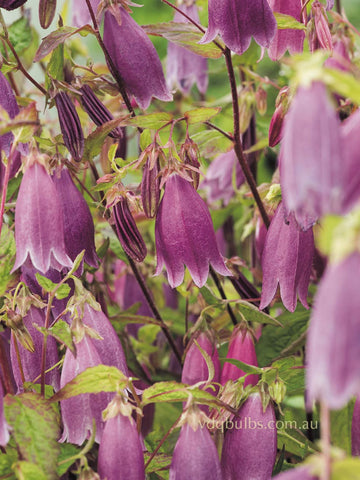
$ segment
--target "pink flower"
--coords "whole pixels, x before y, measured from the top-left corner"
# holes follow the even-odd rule
[[[187,266],[195,284],[199,287],[203,286],[207,280],[209,269],[209,264],[219,273],[226,276],[230,274],[219,252],[211,218],[207,206],[190,183],[175,173],[168,178],[165,188],[165,192],[161,201],[156,219],[155,229],[157,260],[156,276],[160,274],[164,264],[167,270],[169,283],[172,288],[179,286],[183,281],[184,275],[184,264]]]

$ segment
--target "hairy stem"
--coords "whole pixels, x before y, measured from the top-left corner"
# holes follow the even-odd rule
[[[267,228],[269,227],[270,223],[268,216],[257,189],[256,183],[244,155],[242,145],[240,133],[240,120],[238,99],[238,95],[235,76],[231,56],[231,51],[226,47],[225,54],[225,58],[227,67],[231,90],[234,121],[234,143],[235,141],[234,149],[240,165],[258,208],[263,221]]]

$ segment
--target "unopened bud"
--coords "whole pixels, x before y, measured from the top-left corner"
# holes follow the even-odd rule
[[[269,393],[272,399],[278,404],[280,404],[284,399],[286,392],[286,387],[283,381],[281,380],[276,380],[276,381],[269,385]]]
[[[56,0],[40,0],[39,5],[39,20],[40,24],[43,29],[47,29],[49,27],[53,20],[55,15],[56,9]]]
[[[79,117],[71,100],[67,93],[63,92],[58,92],[55,97],[55,101],[58,112],[60,126],[64,142],[76,163],[81,161],[84,149],[84,137]]]
[[[315,1],[312,6],[312,12],[314,19],[315,30],[318,42],[321,48],[332,51],[333,49],[332,39],[327,16],[326,11],[323,5],[319,1]]]
[[[111,113],[93,92],[89,86],[85,84],[80,89],[82,93],[81,100],[82,105],[84,109],[91,119],[97,126],[101,126],[105,123],[114,119],[113,115]],[[109,136],[113,138],[123,138],[123,132],[121,128],[117,127],[109,133]]]
[[[248,129],[253,113],[253,109],[255,102],[255,96],[254,91],[250,88],[246,88],[241,91],[239,98],[239,104],[240,126],[240,132],[243,133]]]
[[[142,237],[137,227],[133,217],[130,211],[127,199],[121,196],[119,200],[113,208],[116,229],[119,240],[125,252],[134,260],[138,262],[142,262],[147,254],[146,246]]]
[[[257,109],[260,115],[264,115],[266,113],[267,109],[267,92],[260,86],[257,90],[255,94],[256,104]]]
[[[199,159],[200,153],[197,144],[191,140],[188,136],[183,144],[182,144],[180,152],[180,157],[184,162],[186,164],[199,170],[200,164]],[[192,169],[190,169],[190,173],[193,180],[193,184],[196,191],[199,185],[200,176],[199,172]]]
[[[145,215],[149,218],[154,218],[156,214],[159,205],[160,197],[160,179],[159,175],[160,169],[159,160],[158,158],[152,168],[150,159],[148,159],[145,164],[143,172],[143,176],[141,186],[141,193],[142,203]]]
[[[281,140],[282,130],[283,121],[288,108],[288,94],[289,90],[288,87],[283,87],[280,91],[278,96],[276,100],[276,108],[270,123],[269,130],[269,146],[272,147],[276,146]]]

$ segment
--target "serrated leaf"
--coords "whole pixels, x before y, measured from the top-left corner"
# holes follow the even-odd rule
[[[55,296],[58,300],[64,299],[64,298],[68,297],[69,293],[70,293],[71,289],[69,285],[65,283],[60,285],[57,290]]]
[[[204,107],[203,108],[199,108],[188,111],[184,113],[184,116],[189,124],[193,124],[205,122],[209,120],[211,118],[215,116],[221,111],[221,107],[214,108]]]
[[[153,113],[145,115],[139,115],[135,117],[126,119],[123,123],[124,125],[135,126],[140,128],[157,130],[173,120],[173,115],[169,113],[163,112]]]
[[[6,224],[3,224],[1,233],[0,244],[0,297],[5,293],[8,285],[13,277],[10,273],[14,264],[16,248],[13,230],[10,230]]]
[[[85,144],[83,158],[90,160],[100,154],[102,148],[105,140],[109,134],[113,130],[120,125],[126,124],[124,118],[118,118],[109,121],[98,127],[85,139]]]
[[[58,459],[58,463],[57,472],[59,476],[64,475],[74,462],[73,457],[80,453],[80,449],[74,445],[67,443],[60,443],[60,453]]]
[[[56,473],[57,459],[60,449],[57,441],[59,434],[59,419],[56,411],[50,403],[40,395],[33,393],[26,393],[15,396],[6,396],[4,400],[6,418],[8,423],[12,428],[12,436],[16,444],[22,460],[36,464],[45,474],[47,480],[55,480],[58,478]]]
[[[281,322],[262,311],[258,309],[255,305],[244,300],[239,300],[234,305],[235,309],[243,315],[247,321],[249,321],[263,324],[267,324],[275,326],[280,327],[282,326]]]
[[[17,461],[12,467],[17,479],[20,480],[47,480],[48,478],[44,472],[41,467],[33,463],[25,461]]]
[[[99,365],[87,369],[78,375],[54,395],[50,400],[51,402],[55,402],[73,397],[85,393],[115,392],[126,387],[128,383],[127,377],[117,368],[103,365]]]
[[[217,399],[211,394],[197,387],[192,387],[173,381],[163,382],[159,382],[144,390],[142,397],[142,404],[145,405],[150,403],[185,402],[189,399],[190,395],[197,402],[201,404],[210,405],[214,406],[217,402]]]
[[[50,293],[56,288],[57,284],[54,283],[49,279],[39,273],[37,273],[35,274],[37,281],[42,288],[45,292]]]
[[[302,30],[306,31],[306,26],[302,23],[298,21],[293,17],[290,15],[285,14],[277,12],[274,12],[274,15],[277,22],[277,28],[281,30],[282,29],[289,29]]]
[[[331,428],[331,437],[333,445],[345,450],[348,455],[351,455],[352,440],[351,435],[353,413],[354,405],[355,401],[353,400],[340,410],[335,410],[330,412]]]
[[[48,329],[49,334],[61,343],[70,349],[70,350],[75,356],[76,350],[74,344],[72,335],[70,327],[66,322],[62,320],[58,320],[53,326]]]
[[[33,35],[29,21],[25,15],[20,18],[13,23],[12,23],[8,29],[9,35],[9,39],[14,48],[18,55],[23,53],[31,44],[33,40]]]
[[[209,58],[220,58],[222,54],[221,49],[216,46],[213,42],[206,44],[200,44],[198,43],[204,35],[195,26],[189,23],[165,22],[151,25],[145,25],[142,27],[148,35],[153,35],[160,36],[201,56]]]
[[[168,469],[171,463],[172,457],[173,456],[163,453],[157,453],[152,459],[150,464],[149,465],[146,469],[146,474],[150,474],[154,472],[160,471],[166,469]],[[148,460],[149,460],[152,454],[145,451],[144,458],[146,464]]]
[[[34,62],[38,62],[39,61],[53,51],[53,50],[72,36],[80,32],[83,36],[94,32],[90,25],[86,25],[80,28],[66,26],[60,27],[56,30],[50,33],[48,36],[44,37],[35,55]]]
[[[331,480],[342,480],[347,479],[356,480],[360,480],[360,458],[347,458],[344,460],[337,461],[332,464]]]
[[[245,363],[236,359],[229,358],[225,358],[225,363],[229,363],[236,366],[247,374],[256,374],[260,375],[263,373],[262,369]]]

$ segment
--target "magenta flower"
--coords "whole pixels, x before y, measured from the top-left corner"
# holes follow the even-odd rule
[[[184,362],[181,380],[184,384],[193,385],[201,381],[205,382],[208,378],[209,372],[207,364],[197,345],[192,341],[190,346],[187,351]],[[221,367],[218,354],[215,343],[209,336],[209,334],[203,332],[194,339],[204,351],[208,354],[212,361],[214,368],[214,377],[211,382],[220,382],[220,375]]]
[[[156,275],[160,274],[164,265],[167,269],[169,285],[173,288],[178,286],[183,282],[184,274],[184,264],[187,266],[195,284],[199,287],[203,286],[207,280],[209,269],[209,264],[219,273],[226,276],[230,274],[219,252],[210,214],[206,205],[190,183],[175,173],[168,178],[165,188],[165,192],[161,201],[156,219],[155,228],[157,259]]]
[[[360,268],[360,252],[354,252],[342,261],[328,266],[319,286],[316,296],[307,339],[307,376],[308,402],[309,408],[314,400],[323,401],[331,409],[339,409],[346,405],[348,401],[360,392],[360,359],[359,355],[360,341],[360,326],[359,317],[360,299],[358,289],[358,279]]]
[[[143,30],[122,7],[120,7],[121,25],[118,24],[117,20],[110,11],[105,11],[104,30],[104,34],[103,41],[118,72],[125,84],[125,88],[130,95],[134,96],[137,102],[142,109],[147,109],[153,96],[164,101],[171,101],[172,97],[167,88],[160,60],[155,48]]]
[[[0,5],[0,7],[5,9],[9,11],[16,9],[23,5],[27,0],[1,0]]]
[[[45,312],[32,306],[27,314],[23,319],[23,323],[31,337],[33,342],[34,351],[32,352],[24,348],[19,341],[17,341],[24,377],[26,382],[31,382],[40,383],[42,352],[44,336],[34,325],[44,328],[45,322]],[[14,343],[14,335],[12,331],[10,350],[10,354],[13,372],[18,391],[21,391],[23,387],[23,381],[21,375]],[[46,359],[46,371],[58,363],[59,359],[56,340],[50,335],[47,340]],[[58,368],[54,368],[45,375],[45,384],[53,386],[55,391],[59,390],[60,373]]]
[[[354,407],[353,411],[352,422],[351,434],[352,450],[352,455],[355,456],[360,456],[360,397],[357,397]]]
[[[224,441],[222,453],[221,463],[223,475],[223,480],[247,480],[251,479],[262,480],[270,480],[276,457],[277,449],[277,436],[275,412],[272,403],[268,405],[265,411],[263,411],[262,401],[259,392],[249,396],[232,421],[234,425],[227,430]]]
[[[55,102],[58,113],[59,121],[64,143],[73,158],[76,162],[80,162],[82,158],[84,149],[84,136],[80,120],[75,107],[69,95],[65,91],[61,91],[55,95]]]
[[[284,121],[282,145],[280,155],[280,175],[284,204],[287,212],[293,211],[296,219],[303,229],[308,229],[316,222],[319,217],[327,213],[339,213],[344,186],[343,149],[340,132],[340,122],[336,112],[328,96],[325,86],[319,82],[315,82],[309,87],[299,87]]]
[[[72,24],[77,27],[80,27],[86,24],[91,24],[91,18],[87,4],[85,0],[77,1],[73,0],[72,5]],[[96,16],[98,6],[100,2],[99,0],[90,0],[91,5],[93,10]]]
[[[3,401],[4,395],[1,378],[0,379],[0,445],[1,447],[5,447],[9,440],[9,427],[7,424],[5,417]]]
[[[253,37],[258,44],[264,47],[268,48],[276,32],[277,24],[267,0],[223,0],[220,2],[216,0],[209,0],[208,6],[209,20],[209,27],[200,43],[208,43],[215,39],[216,35],[220,34],[226,46],[231,50],[240,55],[247,50]]]
[[[235,327],[230,340],[228,349],[227,358],[238,360],[249,365],[258,366],[253,337],[251,335],[248,331]],[[222,371],[221,378],[221,382],[224,386],[228,380],[232,380],[234,381],[247,374],[236,366],[225,361]],[[254,374],[249,374],[244,381],[244,387],[248,385],[256,385],[258,381],[258,375]]]
[[[21,184],[15,210],[15,224],[16,258],[13,270],[19,268],[29,258],[36,269],[43,273],[47,272],[51,267],[60,271],[63,267],[71,267],[72,263],[65,250],[63,218],[62,209],[55,186],[42,164],[36,162],[25,171]]]
[[[64,430],[60,442],[66,441],[73,444],[81,445],[91,434],[93,426],[93,419],[95,419],[96,425],[96,434],[95,441],[99,443],[103,432],[104,424],[102,417],[102,412],[107,406],[113,396],[113,393],[100,393],[96,394],[83,394],[61,401],[61,412]],[[90,367],[96,366],[102,363],[100,356],[92,338],[85,335],[81,341],[76,344],[76,358],[68,348],[65,354],[64,362],[60,382],[61,389],[76,376]]]
[[[191,479],[202,480],[222,480],[220,464],[217,451],[215,445],[207,428],[199,424],[195,430],[188,422],[182,426],[174,451],[170,468],[169,480],[187,480]]]
[[[292,312],[295,310],[297,302],[297,294],[303,306],[307,307],[307,295],[310,279],[311,270],[314,252],[314,239],[312,229],[305,232],[300,230],[294,218],[294,214],[289,215],[286,222],[283,203],[280,203],[271,222],[266,238],[261,261],[263,272],[263,285],[261,297],[260,309],[264,309],[271,302],[274,297],[279,283],[281,297],[285,307]]]
[[[64,233],[66,252],[73,262],[81,250],[85,250],[84,261],[92,267],[97,268],[98,264],[98,259],[95,248],[94,239],[94,223],[88,206],[84,198],[75,185],[68,170],[64,168],[58,175],[56,174],[52,177],[61,203],[63,216]]]
[[[106,421],[104,430],[99,449],[98,462],[98,470],[101,480],[145,480],[144,460],[142,447],[135,421],[129,417],[119,413],[115,416],[110,418]]]
[[[210,203],[219,200],[223,200],[224,204],[228,204],[230,200],[235,194],[233,180],[234,174],[235,172],[236,186],[238,188],[244,183],[245,179],[235,153],[233,149],[228,152],[219,155],[212,161],[208,169],[204,179],[199,186],[207,191],[207,198]]]
[[[183,94],[188,95],[195,81],[201,94],[205,94],[208,86],[208,74],[207,59],[196,54],[176,44],[169,42],[167,56],[167,84],[170,89],[176,85]],[[196,22],[199,22],[199,17],[197,7],[195,4],[191,5],[183,5],[179,7],[185,13]],[[186,18],[176,11],[174,17],[174,22],[187,22]]]
[[[287,49],[291,55],[302,52],[305,35],[304,31],[292,29],[284,29],[282,30],[277,30],[268,50],[269,56],[273,61],[279,60],[285,53]],[[302,5],[301,0],[269,0],[269,4],[273,11],[292,16],[296,20],[300,22],[301,20],[301,15]]]

